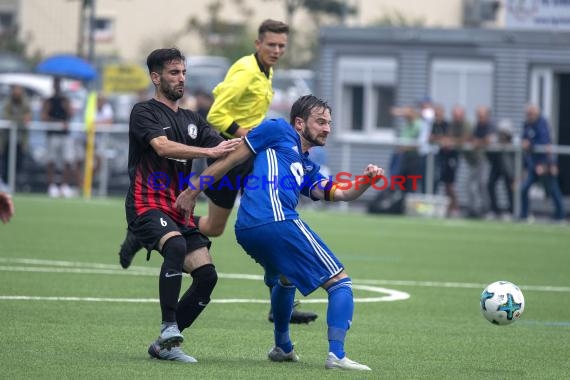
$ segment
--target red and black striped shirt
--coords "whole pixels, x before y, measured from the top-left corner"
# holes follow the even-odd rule
[[[161,102],[152,99],[147,101],[136,104],[131,113],[129,127],[129,150],[128,167],[130,179],[130,186],[125,202],[127,222],[131,223],[136,217],[152,209],[158,209],[169,215],[175,222],[182,224],[186,223],[184,217],[174,206],[176,198],[187,186],[187,182],[192,171],[192,160],[185,160],[161,157],[157,154],[150,144],[151,139],[161,136],[166,136],[169,140],[190,146],[203,147],[212,147],[218,145],[223,139],[201,116],[194,112],[179,108],[176,112]],[[189,225],[193,227],[193,217]]]

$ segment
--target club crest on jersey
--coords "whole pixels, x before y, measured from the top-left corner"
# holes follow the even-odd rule
[[[198,131],[197,130],[197,126],[194,124],[189,124],[187,128],[188,134],[190,138],[195,139],[196,139]]]

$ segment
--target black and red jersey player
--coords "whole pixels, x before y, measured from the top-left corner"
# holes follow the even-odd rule
[[[130,184],[125,203],[126,215],[129,229],[148,251],[157,250],[164,257],[159,279],[159,293],[162,321],[159,337],[149,346],[148,353],[153,358],[186,362],[197,362],[194,358],[184,353],[180,348],[183,338],[181,331],[190,326],[210,301],[210,295],[217,281],[217,274],[209,253],[210,241],[198,231],[191,215],[185,215],[178,211],[174,205],[177,196],[186,187],[192,168],[192,158],[219,158],[232,151],[240,143],[240,139],[224,140],[212,129],[202,117],[191,111],[179,108],[179,100],[184,94],[186,68],[184,57],[178,49],[156,49],[146,58],[150,76],[155,88],[153,99],[135,105],[131,113],[129,128],[129,168]],[[179,300],[183,272],[192,276],[192,285]]]
[[[127,219],[129,223],[145,212],[155,208],[165,213],[177,223],[186,224],[190,227],[195,227],[193,218],[187,219],[173,206],[177,196],[187,185],[189,177],[192,173],[192,159],[162,156],[151,145],[153,140],[166,138],[170,142],[176,142],[190,147],[201,148],[213,148],[225,140],[199,115],[189,110],[179,108],[175,111],[163,103],[153,98],[147,101],[135,105],[131,113],[129,129],[129,149],[128,166],[130,181],[130,185],[126,200]],[[205,152],[201,154],[197,153],[195,157],[205,157]],[[144,244],[148,248],[153,248],[152,244]]]

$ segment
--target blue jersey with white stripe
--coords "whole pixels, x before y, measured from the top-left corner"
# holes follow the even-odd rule
[[[309,159],[307,154],[302,153],[300,137],[291,125],[285,119],[268,119],[247,134],[245,141],[255,156],[253,170],[246,180],[236,223],[236,229],[250,228],[267,223],[299,218],[296,208],[301,194],[310,197],[310,190],[317,186],[321,180],[326,179],[319,171],[320,167]]]

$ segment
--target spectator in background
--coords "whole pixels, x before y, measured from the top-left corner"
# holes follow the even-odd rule
[[[103,94],[99,94],[97,98],[97,108],[95,116],[95,123],[98,125],[108,125],[113,123],[114,113],[113,109],[111,105]]]
[[[438,193],[438,184],[442,182],[443,169],[442,167],[445,156],[444,147],[442,146],[442,142],[449,130],[449,124],[445,117],[445,112],[443,106],[437,104],[434,108],[434,118],[432,122],[428,143],[439,147],[438,148],[434,158],[434,177],[435,175],[434,193]]]
[[[430,152],[430,141],[431,131],[435,116],[435,111],[431,100],[427,95],[419,102],[419,114],[422,121],[422,125],[419,138],[419,145],[418,150],[420,158],[420,168],[422,177],[421,182],[421,188],[423,193],[427,193],[427,156]],[[435,181],[435,177],[431,181]]]
[[[42,107],[41,117],[42,121],[58,124],[49,125],[50,129],[47,133],[48,155],[47,161],[48,193],[50,197],[71,197],[74,193],[70,186],[71,181],[73,177],[74,149],[74,143],[69,128],[69,124],[72,117],[72,111],[70,101],[62,92],[60,78],[55,77],[53,83],[54,92],[53,96],[45,100]],[[63,164],[63,175],[60,187],[58,186],[55,179],[55,169],[58,164]]]
[[[456,146],[460,141],[463,134],[463,129],[452,131],[452,126],[445,118],[445,113],[444,108],[440,105],[436,105],[434,111],[434,120],[432,126],[430,137],[430,143],[439,145],[439,151],[436,162],[438,163],[439,169],[438,181],[444,184],[446,197],[450,198],[446,214],[448,218],[459,215],[459,210],[456,192],[454,186],[456,173],[459,161]],[[461,126],[461,124],[455,124],[454,127]]]
[[[488,188],[491,211],[490,217],[497,218],[502,217],[507,220],[511,219],[513,212],[514,167],[514,152],[506,150],[499,151],[488,151],[487,156],[491,167],[489,177]],[[497,142],[500,146],[508,146],[512,145],[513,135],[513,128],[510,120],[500,120],[496,131],[492,131],[491,141]],[[502,210],[498,207],[496,188],[497,183],[502,178],[504,182],[508,201],[507,214],[502,215]]]
[[[430,97],[429,96],[425,96],[419,103],[420,111],[421,118],[425,121],[430,125],[432,125],[435,119],[435,108]]]
[[[486,107],[478,107],[476,111],[476,125],[469,135],[468,140],[472,145],[472,150],[465,151],[464,155],[469,166],[468,188],[469,202],[469,217],[480,217],[484,215],[488,209],[487,188],[486,179],[488,178],[486,172],[487,167],[485,153],[485,147],[489,144],[491,134],[494,129],[491,121],[490,110]]]
[[[28,124],[31,119],[31,108],[23,88],[18,85],[12,85],[10,91],[10,95],[5,104],[3,112],[3,118],[14,123],[17,129],[16,164],[16,168],[20,169],[25,156],[28,150],[28,142],[29,138],[28,129]],[[7,183],[9,144],[9,130],[0,130],[0,148],[3,174],[4,178],[0,177],[0,181],[5,180]]]
[[[470,124],[466,121],[465,116],[465,111],[463,107],[457,104],[452,110],[452,118],[450,124],[450,139],[448,143],[450,147],[457,149],[461,148],[462,146],[468,138],[471,129]],[[454,211],[455,214],[452,216],[458,216],[459,208],[458,204],[455,206],[457,207]],[[458,159],[455,171],[459,166],[459,161]],[[459,158],[459,153],[456,157]]]
[[[551,196],[554,204],[555,210],[554,218],[561,221],[565,219],[565,212],[560,188],[557,180],[558,172],[558,168],[555,156],[551,152],[545,153],[533,151],[536,145],[550,147],[551,142],[548,122],[541,114],[540,108],[536,105],[530,103],[526,108],[526,119],[523,125],[522,146],[525,152],[524,157],[524,161],[527,172],[527,179],[522,183],[521,194],[521,220],[527,220],[529,216],[529,192],[530,188],[537,180],[542,179],[550,196]]]
[[[398,137],[403,143],[411,145],[401,146],[397,148],[396,159],[398,163],[391,175],[400,175],[404,176],[411,175],[421,175],[420,157],[418,151],[418,146],[424,124],[417,111],[410,105],[405,107],[392,109],[392,114],[397,117],[401,117],[405,120],[403,125],[399,130]],[[406,189],[407,192],[413,189]]]

